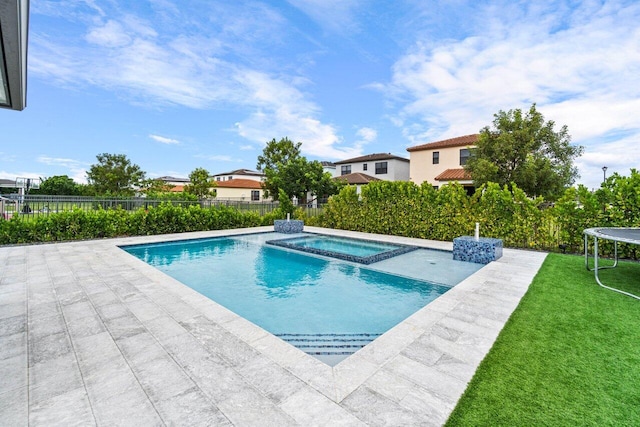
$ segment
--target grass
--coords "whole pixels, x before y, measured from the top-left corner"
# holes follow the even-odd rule
[[[585,271],[584,257],[550,254],[521,302],[476,373],[448,421],[446,426],[640,426],[640,301],[597,286],[592,272]],[[621,262],[618,268],[599,272],[603,283],[640,295],[640,263]]]

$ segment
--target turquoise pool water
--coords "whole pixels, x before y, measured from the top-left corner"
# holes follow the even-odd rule
[[[309,236],[290,239],[286,239],[288,243],[305,248],[311,248],[326,251],[359,256],[369,256],[393,250],[398,249],[398,246],[379,242],[374,242],[329,236]]]
[[[330,365],[334,365],[433,300],[451,288],[419,279],[399,276],[338,260],[332,260],[266,245],[265,241],[274,238],[273,233],[121,247],[126,251],[155,267],[218,303]]]

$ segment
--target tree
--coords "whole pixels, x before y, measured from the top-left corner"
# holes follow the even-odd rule
[[[137,164],[133,164],[125,155],[104,153],[97,155],[98,163],[91,166],[87,174],[88,181],[98,195],[121,196],[131,196],[135,194],[135,187],[140,186],[146,175]]]
[[[210,181],[209,175],[210,176],[209,172],[203,168],[196,168],[189,174],[190,184],[186,185],[185,192],[195,195],[199,198],[203,198],[211,195],[211,189],[215,186],[215,182]]]
[[[342,184],[333,180],[331,174],[324,172],[321,162],[315,161],[308,161],[300,152],[301,142],[294,143],[285,137],[279,141],[273,140],[267,143],[262,155],[258,157],[257,168],[265,173],[265,180],[263,184],[266,197],[272,197],[277,201],[280,197],[280,190],[283,190],[289,199],[295,196],[299,199],[305,199],[309,191],[316,196],[332,195],[338,192]]]
[[[73,179],[66,175],[59,175],[50,177],[42,181],[38,194],[46,195],[80,195],[80,187]]]
[[[520,109],[501,111],[494,115],[493,128],[485,127],[480,132],[476,148],[471,149],[470,157],[464,168],[471,174],[476,188],[487,182],[495,182],[502,186],[514,183],[530,196],[542,196],[548,200],[553,200],[562,195],[564,189],[572,185],[578,176],[577,168],[573,164],[573,160],[582,154],[584,147],[569,144],[571,139],[566,126],[562,126],[559,131],[554,130],[555,122],[550,120],[545,122],[543,115],[536,110],[534,103],[524,115]]]

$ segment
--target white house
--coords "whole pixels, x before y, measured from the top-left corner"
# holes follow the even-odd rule
[[[336,162],[336,176],[342,176],[354,173],[362,173],[376,178],[381,180],[394,181],[409,181],[410,173],[409,159],[404,158],[387,153],[376,153]]]

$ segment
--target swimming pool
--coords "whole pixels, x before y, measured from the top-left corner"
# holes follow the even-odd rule
[[[406,277],[343,261],[323,258],[266,245],[265,241],[284,236],[271,233],[121,247],[126,251],[157,268],[188,286],[329,365],[333,366],[448,290],[450,286],[441,285],[414,277]],[[411,251],[413,265],[423,251],[423,261],[428,260],[428,250]],[[381,264],[396,260],[402,256],[381,262]]]

